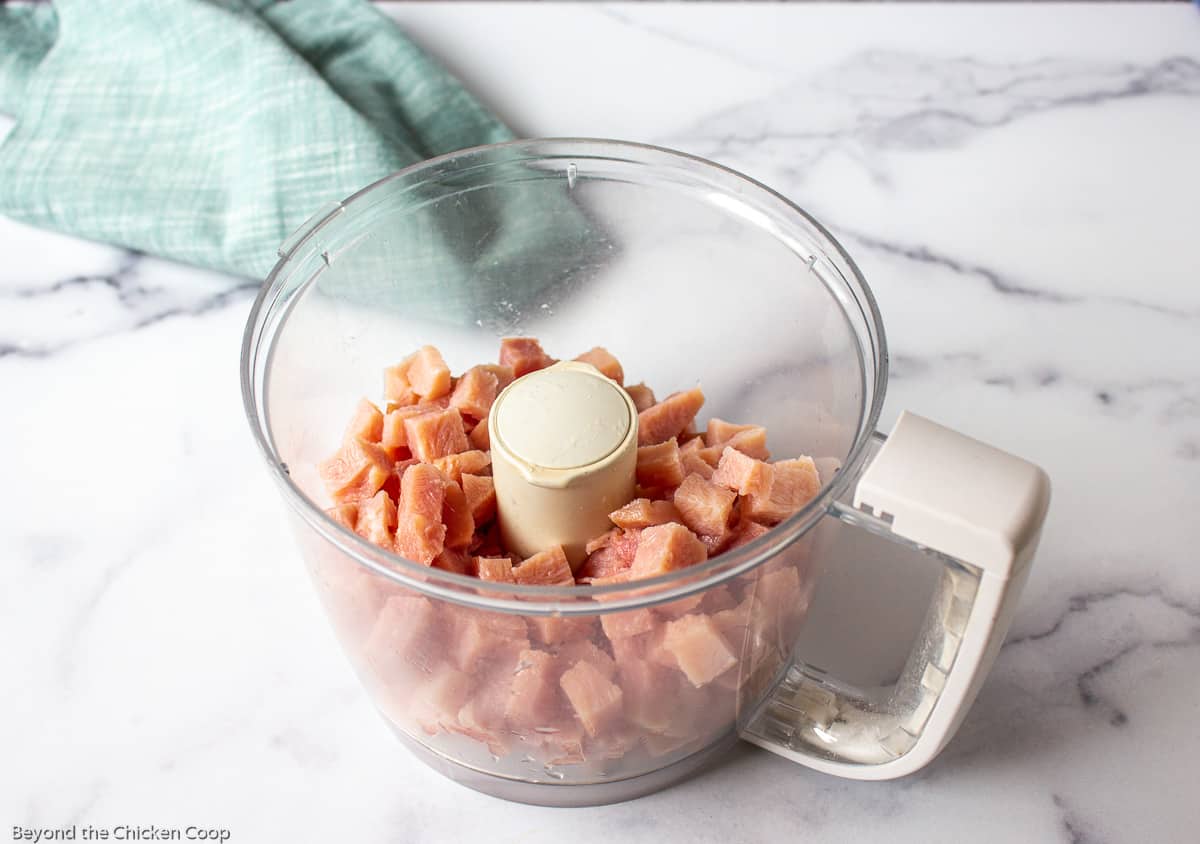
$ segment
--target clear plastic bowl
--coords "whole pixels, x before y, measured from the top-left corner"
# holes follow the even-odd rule
[[[569,805],[627,799],[687,775],[726,745],[785,671],[817,578],[821,520],[867,454],[883,397],[887,359],[878,310],[854,262],[817,222],[783,197],[738,173],[687,155],[642,145],[596,140],[534,140],[459,152],[399,172],[322,211],[287,242],[250,315],[243,351],[243,390],[249,421],[291,514],[302,555],[341,643],[373,700],[403,741],[438,770],[470,786],[519,801]],[[455,371],[496,357],[499,336],[537,336],[551,355],[565,359],[602,344],[623,362],[629,382],[645,381],[661,395],[700,383],[709,399],[701,415],[766,425],[774,458],[811,455],[822,469],[823,492],[803,510],[753,543],[691,569],[625,586],[547,588],[498,585],[426,567],[383,551],[330,519],[315,466],[337,448],[343,425],[359,397],[381,395],[381,370],[422,344],[435,344]],[[698,685],[662,655],[661,636],[682,617],[720,630],[737,666]],[[620,698],[591,723],[580,719],[557,683],[559,673],[589,658]]]

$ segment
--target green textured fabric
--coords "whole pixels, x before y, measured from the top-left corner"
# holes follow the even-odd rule
[[[0,145],[0,213],[28,223],[224,271],[262,278],[274,264],[277,245],[315,210],[413,162],[458,149],[512,139],[510,131],[365,0],[291,0],[273,3],[232,0],[60,0],[52,6],[0,6],[0,109],[16,118],[16,125]],[[445,248],[451,235],[425,223],[418,248],[406,250],[414,264]],[[497,245],[497,255],[520,253],[532,231],[517,231]],[[449,283],[462,283],[471,276],[469,266]],[[578,243],[566,223],[566,240]]]

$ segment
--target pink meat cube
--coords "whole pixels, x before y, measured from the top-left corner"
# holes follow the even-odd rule
[[[479,450],[486,451],[490,451],[490,437],[488,425],[488,417],[484,416],[471,431],[469,435],[469,441],[471,446]]]
[[[772,483],[774,471],[770,464],[750,457],[731,447],[725,446],[718,466],[711,479],[713,483],[743,495],[761,495],[769,492]]]
[[[780,461],[772,464],[773,480],[768,493],[747,496],[743,503],[742,516],[767,525],[775,525],[799,510],[817,495],[820,488],[820,479],[812,458],[802,457],[796,459]]]
[[[625,718],[632,724],[651,733],[661,733],[668,729],[679,714],[678,702],[679,692],[678,672],[643,660],[630,660],[619,665],[619,684],[623,693],[623,706]]]
[[[401,363],[384,370],[384,396],[390,408],[416,404],[421,398],[413,388],[408,377],[408,371],[409,363],[407,359]]]
[[[513,572],[517,583],[532,585],[573,585],[575,581],[570,565],[560,545],[531,556],[514,568]]]
[[[367,664],[384,683],[429,677],[441,661],[445,647],[443,631],[436,605],[426,598],[409,594],[400,594],[388,599],[376,618],[375,623],[363,646],[363,654]]]
[[[349,502],[336,505],[325,512],[336,522],[350,530],[355,530],[357,524],[358,512],[358,504],[354,502]]]
[[[602,627],[607,637],[611,640],[625,639],[643,634],[652,630],[659,622],[653,611],[649,609],[634,609],[625,611],[604,614],[600,617]]]
[[[656,402],[654,394],[652,390],[644,384],[637,384],[624,387],[630,396],[639,414],[653,406]]]
[[[400,364],[405,367],[404,373],[412,389],[424,400],[437,399],[449,393],[451,386],[451,373],[439,350],[427,344]]]
[[[695,533],[720,540],[726,536],[736,496],[733,492],[704,479],[698,475],[689,475],[674,493],[674,504],[682,516],[683,523]]]
[[[512,560],[507,557],[488,557],[476,556],[474,562],[476,576],[483,580],[494,582],[509,583],[515,583]]]
[[[687,441],[680,449],[680,457],[684,476],[691,474],[697,474],[706,479],[710,479],[714,473],[714,467],[707,461],[703,441],[699,436]]]
[[[623,384],[624,374],[622,366],[616,358],[604,348],[597,346],[574,359],[592,365],[604,375],[614,381],[619,385]]]
[[[652,445],[642,446],[637,449],[637,460],[636,475],[637,483],[645,487],[660,488],[677,486],[684,478],[679,445],[673,436],[672,437],[665,442]]]
[[[429,677],[412,689],[408,710],[412,719],[427,733],[432,735],[454,723],[457,713],[469,699],[472,683],[468,675],[449,665],[444,665],[435,670]],[[392,716],[391,707],[384,711]],[[403,725],[403,720],[392,718]]]
[[[737,658],[710,617],[703,615],[687,615],[667,624],[663,646],[673,654],[679,666],[693,686],[702,687],[737,664]]]
[[[320,464],[318,470],[327,490],[335,503],[354,502],[372,498],[383,486],[392,473],[393,461],[381,446],[359,439],[347,440],[334,456]]]
[[[640,535],[633,563],[629,571],[635,577],[650,577],[687,567],[706,560],[707,551],[704,545],[688,528],[674,522],[644,529]]]
[[[594,736],[611,727],[621,719],[623,699],[621,688],[611,681],[592,662],[580,661],[562,675],[559,682],[572,708],[589,735]]]
[[[674,393],[662,401],[639,413],[638,445],[649,445],[664,442],[670,438],[679,436],[693,420],[705,401],[703,393],[699,387],[690,390]]]
[[[471,541],[474,535],[475,525],[470,506],[461,487],[452,481],[446,479],[441,519],[445,527],[444,545],[446,548],[465,549]]]
[[[474,576],[474,558],[469,554],[446,547],[432,562],[431,567],[463,575]]]
[[[364,397],[359,403],[354,415],[345,433],[345,439],[353,440],[358,439],[379,444],[383,431],[383,415],[377,406]]]
[[[408,468],[402,477],[396,537],[396,549],[398,553],[412,560],[428,565],[443,551],[446,535],[446,527],[441,521],[447,481],[437,469],[427,464],[419,463]]]
[[[533,641],[546,646],[559,646],[573,641],[590,639],[595,632],[595,622],[593,617],[568,616],[528,616],[526,620],[530,636]]]
[[[461,484],[463,474],[482,475],[492,463],[489,453],[479,450],[469,450],[434,459],[432,463],[452,481]]]
[[[659,616],[669,619],[677,618],[697,610],[705,597],[702,593],[692,595],[669,602],[655,606],[653,611]]]
[[[512,366],[497,364],[482,364],[481,367],[488,372],[496,377],[498,381],[498,391],[501,391],[514,381],[516,376]]]
[[[420,405],[411,405],[391,409],[385,414],[381,435],[381,444],[394,459],[402,459],[409,454],[405,420],[411,417],[431,412],[432,408]]]
[[[447,409],[442,411],[434,411],[405,418],[404,422],[407,445],[416,458],[424,462],[431,462],[436,459],[469,450],[469,444],[461,416],[456,409]]]
[[[760,427],[750,424],[736,424],[714,417],[708,421],[704,435],[705,443],[708,447],[717,447],[725,445],[734,435]]]
[[[486,417],[499,391],[499,380],[496,375],[481,366],[476,366],[466,371],[459,379],[450,397],[449,406],[458,409],[463,415],[478,419]]]
[[[585,553],[590,554],[608,546],[622,532],[617,528],[613,528],[598,536],[588,541],[585,546]]]
[[[766,444],[767,435],[766,429],[760,426],[752,426],[747,430],[736,433],[722,445],[733,448],[750,457],[765,461],[770,459],[771,455]]]
[[[525,623],[522,617],[500,613],[460,609],[453,616],[453,635],[442,646],[448,649],[449,658],[460,670],[476,675],[497,671],[506,667],[515,667],[517,653],[530,646]]]
[[[632,530],[615,533],[606,544],[589,554],[576,574],[580,580],[611,577],[630,569],[633,564],[639,542],[640,531]]]
[[[394,550],[394,537],[397,521],[397,508],[387,493],[381,490],[372,498],[359,505],[355,529],[363,537],[388,551]]]
[[[473,474],[462,474],[462,487],[466,497],[468,505],[476,526],[484,525],[494,517],[496,512],[496,498],[493,479],[489,477],[480,476]]]
[[[559,664],[555,657],[544,651],[527,649],[520,652],[511,684],[511,693],[506,706],[506,715],[509,725],[518,733],[529,734],[547,728],[562,720],[564,714],[559,681],[560,673]]]
[[[616,673],[616,664],[611,656],[588,639],[571,639],[563,642],[556,647],[555,651],[564,668],[570,667],[580,662],[587,662],[594,666],[605,678],[612,679]]]
[[[752,521],[744,520],[738,524],[725,550],[729,551],[749,543],[768,532],[769,528]]]
[[[682,521],[680,514],[672,502],[668,501],[653,501],[643,498],[638,498],[610,514],[609,518],[614,524],[623,529],[642,528],[670,522],[677,522]]]
[[[517,337],[519,338],[502,338],[500,347],[499,360],[500,365],[511,367],[517,378],[534,371],[542,369],[551,365],[557,361],[545,353],[538,341],[533,338]]]

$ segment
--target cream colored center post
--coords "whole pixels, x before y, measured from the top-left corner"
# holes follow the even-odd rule
[[[634,494],[637,447],[637,409],[625,390],[587,363],[563,362],[517,379],[498,396],[488,416],[500,528],[506,546],[526,557],[560,544],[574,569],[584,560],[586,542],[612,527],[607,515],[629,501]]]

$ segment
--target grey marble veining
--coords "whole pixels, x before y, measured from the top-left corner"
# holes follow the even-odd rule
[[[900,841],[1196,841],[1200,831],[1194,788],[1200,766],[1200,260],[1194,211],[1200,184],[1200,15],[1190,4],[1069,6],[393,4],[387,10],[526,134],[625,137],[679,148],[739,169],[779,190],[832,228],[872,284],[887,324],[892,366],[884,427],[907,407],[1037,461],[1051,473],[1056,495],[1035,569],[995,669],[955,740],[929,768],[903,781],[871,784],[827,778],[747,747],[687,784],[630,804],[565,812],[505,804],[442,781],[405,755],[370,708],[334,644],[290,542],[279,503],[245,429],[236,377],[241,328],[256,284],[0,221],[1,466],[0,566],[0,825],[129,824],[228,826],[237,841]]]

